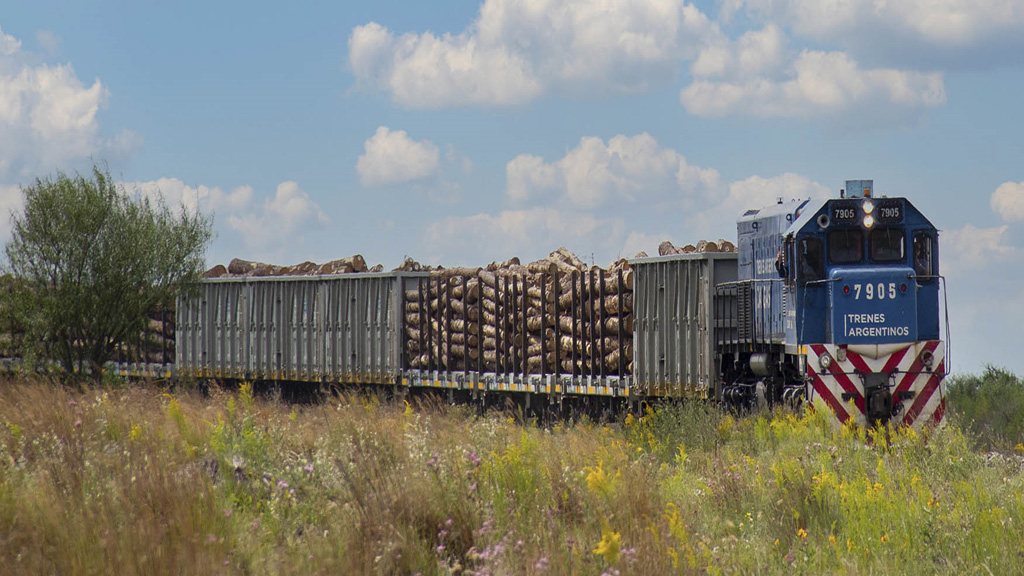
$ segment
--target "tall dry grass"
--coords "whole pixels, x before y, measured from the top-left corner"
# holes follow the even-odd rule
[[[73,392],[37,383],[0,384],[0,565],[4,574],[451,574],[944,573],[1012,573],[1022,565],[1024,471],[1017,457],[983,458],[956,424],[932,432],[928,438],[905,430],[879,436],[854,429],[833,429],[821,414],[783,412],[736,419],[699,404],[661,407],[612,425],[568,421],[544,429],[496,412],[480,418],[472,409],[435,404],[421,408],[356,396],[296,407],[254,396],[250,387],[205,396],[167,393],[148,387]]]

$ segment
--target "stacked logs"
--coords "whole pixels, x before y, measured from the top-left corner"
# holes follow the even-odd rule
[[[538,374],[557,373],[601,376],[630,374],[633,357],[633,274],[625,260],[616,261],[608,268],[590,267],[565,248],[559,248],[544,259],[522,265],[517,258],[480,268],[453,268],[434,271],[414,289],[407,290],[404,296],[405,347],[410,367],[415,369]]]
[[[304,276],[383,272],[383,265],[379,264],[372,267],[368,267],[362,255],[356,254],[352,256],[320,264],[309,261],[289,266],[280,266],[266,263],[235,258],[227,266],[217,265],[209,269],[203,274],[203,278],[236,277],[248,276],[253,277],[276,276]],[[402,265],[409,265],[420,266],[415,261],[408,260]]]
[[[659,255],[664,256],[668,255],[698,253],[731,252],[736,252],[736,248],[734,244],[724,239],[719,239],[717,243],[712,241],[701,240],[695,245],[689,244],[682,247],[677,247],[667,240],[660,243],[659,248]]]
[[[119,345],[112,360],[119,362],[134,362],[156,364],[169,364],[175,362],[175,313],[172,309],[165,312],[155,312],[149,315],[143,329],[132,342],[127,342]]]

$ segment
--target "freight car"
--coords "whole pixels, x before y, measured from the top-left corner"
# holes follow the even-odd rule
[[[400,391],[430,389],[477,398],[499,395],[546,406],[576,400],[604,405],[682,397],[712,398],[738,406],[809,401],[833,414],[838,421],[871,425],[894,422],[917,426],[942,420],[945,406],[942,382],[948,367],[939,330],[939,283],[937,229],[905,198],[874,198],[872,181],[849,181],[838,199],[783,203],[744,213],[738,221],[738,250],[637,258],[615,271],[552,268],[493,271],[482,269],[259,278],[221,278],[204,281],[197,296],[178,300],[175,350],[177,375],[204,378],[383,385]]]

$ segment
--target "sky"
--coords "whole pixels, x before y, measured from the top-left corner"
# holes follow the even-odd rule
[[[478,265],[515,256],[532,261],[563,245],[598,265],[656,248],[663,239],[679,245],[736,236],[736,216],[783,199],[836,196],[846,179],[874,179],[876,195],[907,196],[940,230],[941,271],[947,278],[952,370],[977,373],[988,364],[1024,372],[1024,0],[717,0],[470,0],[270,3],[264,2],[12,2],[0,6],[0,212],[20,210],[21,188],[58,171],[88,173],[94,162],[104,163],[129,193],[154,196],[214,215],[216,237],[207,255],[209,266],[239,257],[283,264],[336,259],[358,253],[390,270],[407,256],[429,264]],[[0,242],[10,237],[9,220],[0,217]]]

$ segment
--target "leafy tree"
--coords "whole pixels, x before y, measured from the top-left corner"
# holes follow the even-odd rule
[[[12,236],[5,249],[12,278],[9,294],[11,313],[25,331],[23,352],[30,358],[56,360],[65,372],[83,374],[88,367],[98,379],[101,366],[113,357],[119,344],[138,341],[152,311],[170,309],[178,292],[195,286],[203,269],[205,251],[212,237],[212,220],[197,211],[173,211],[162,201],[127,195],[113,180],[108,171],[94,166],[91,179],[59,172],[56,179],[38,179],[24,190],[24,212],[11,214]]]

